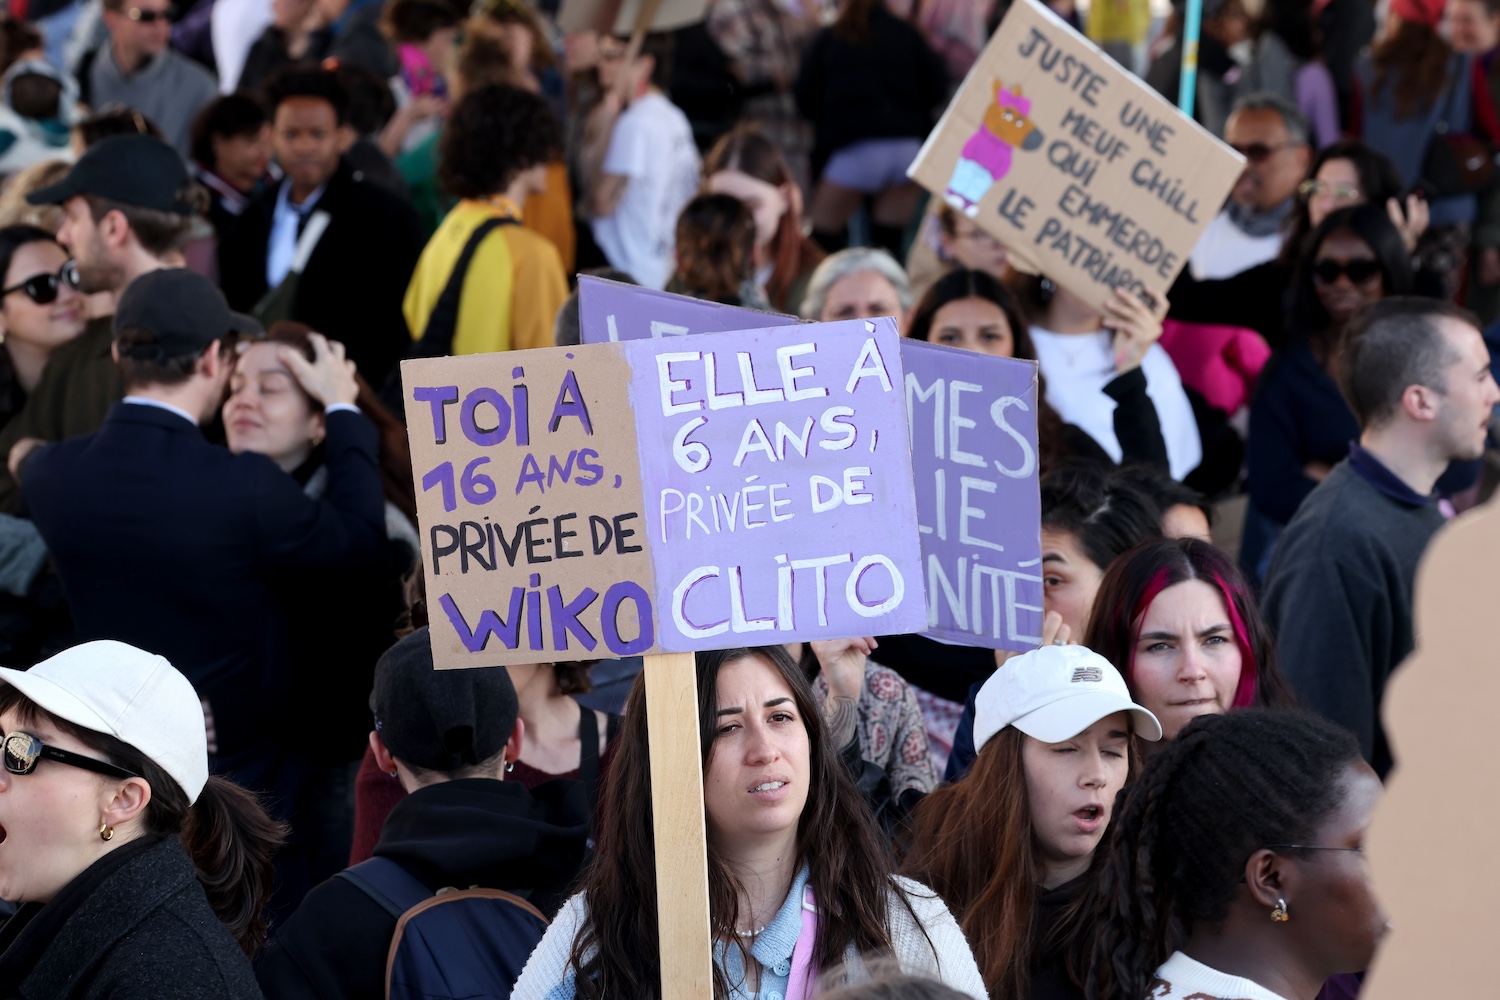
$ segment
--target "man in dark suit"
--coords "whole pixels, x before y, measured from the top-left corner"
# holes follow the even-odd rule
[[[81,639],[113,638],[165,655],[194,683],[213,721],[217,742],[213,770],[270,795],[273,812],[290,800],[299,779],[278,724],[289,681],[285,614],[269,579],[273,573],[307,567],[379,566],[384,547],[384,507],[374,426],[351,404],[357,395],[354,374],[340,347],[314,335],[315,362],[287,350],[282,358],[306,392],[326,408],[327,493],[321,501],[308,498],[296,482],[262,454],[233,454],[206,441],[198,426],[213,416],[223,399],[234,355],[226,345],[251,322],[231,313],[221,294],[205,279],[184,269],[150,272],[134,280],[117,302],[114,349],[127,391],[97,432],[40,448],[22,470],[22,495],[53,556]]]
[[[317,67],[291,66],[279,72],[266,85],[267,103],[272,116],[272,143],[286,179],[254,200],[219,250],[221,285],[233,309],[256,310],[263,320],[286,318],[302,321],[343,344],[367,381],[379,388],[411,343],[402,313],[402,300],[424,242],[420,219],[409,205],[363,177],[342,158],[341,127],[348,117],[349,97],[333,72]],[[298,276],[295,261],[311,245],[304,267]]]

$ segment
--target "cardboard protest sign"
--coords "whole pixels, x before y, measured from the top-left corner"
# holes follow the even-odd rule
[[[999,358],[908,339],[902,350],[928,607],[927,630],[931,637],[961,644],[1017,650],[1033,649],[1041,642],[1042,594],[1037,426],[1037,363]]]
[[[580,331],[583,344],[602,343],[681,336],[691,334],[756,329],[799,324],[796,317],[709,302],[689,297],[587,275],[579,275],[578,282]]]
[[[698,337],[407,361],[402,368],[418,498],[435,662],[444,667],[579,659],[921,630],[926,618],[898,335],[889,320],[807,325],[794,338],[775,328]]]
[[[644,543],[645,513],[634,424],[630,419],[631,370],[623,353],[606,348],[582,350],[563,348],[406,361],[402,367],[435,662],[441,668],[621,656],[659,651],[651,590],[652,568]]]
[[[1491,779],[1475,778],[1463,763],[1484,759],[1492,742],[1494,707],[1500,700],[1500,672],[1494,671],[1494,636],[1482,624],[1494,614],[1494,596],[1500,592],[1500,513],[1493,500],[1445,526],[1431,541],[1416,578],[1414,609],[1417,648],[1391,677],[1385,689],[1382,717],[1396,764],[1368,832],[1367,851],[1376,897],[1392,924],[1360,993],[1369,1000],[1484,996],[1494,989],[1491,949],[1500,932],[1500,853],[1489,847],[1500,815]]]
[[[672,31],[704,20],[709,0],[659,0],[653,11],[645,10],[650,0],[563,0],[557,19],[558,27],[565,33],[584,31],[594,31],[622,36],[631,34],[643,14],[648,15],[650,19],[645,29],[651,31]]]
[[[1113,288],[1167,290],[1242,171],[1243,158],[1168,103],[1035,0],[1016,0],[908,173],[923,186],[975,220],[1030,264],[1101,311]]]
[[[936,638],[967,645],[1020,650],[1034,648],[1041,640],[1040,518],[1036,437],[1037,363],[998,358],[902,338],[900,343],[927,605],[926,632]],[[689,333],[730,328],[738,322],[765,321],[766,314],[583,276],[580,280],[580,320],[585,342],[660,337],[664,331]],[[781,335],[796,336],[849,323],[781,327]]]

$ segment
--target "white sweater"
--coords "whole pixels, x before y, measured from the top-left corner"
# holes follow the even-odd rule
[[[917,920],[900,904],[892,891],[890,902],[890,922],[894,956],[904,972],[931,977],[978,1000],[987,1000],[983,979],[964,935],[941,898],[920,883],[896,876],[895,881],[905,893]],[[568,962],[576,934],[587,918],[587,905],[582,892],[567,900],[530,957],[511,994],[512,1000],[573,1000],[575,971]],[[852,946],[845,961],[852,978],[857,978],[863,963]]]
[[[1222,973],[1179,952],[1174,953],[1157,971],[1148,997],[1175,998],[1195,997],[1201,1000],[1286,1000],[1251,980]]]

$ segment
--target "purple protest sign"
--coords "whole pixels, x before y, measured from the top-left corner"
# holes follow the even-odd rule
[[[795,325],[801,321],[794,317],[714,303],[586,275],[579,275],[580,339],[585,344],[616,342]]]
[[[921,631],[926,621],[899,335],[889,319],[715,334],[678,341],[649,340],[622,344],[632,370],[631,395],[640,454],[648,544],[654,568],[659,643],[671,650]]]
[[[1037,363],[1011,360],[910,340],[901,344],[927,597],[927,633],[935,638],[969,645],[1018,650],[1034,648],[1040,641],[1042,593],[1039,528],[1040,514],[1036,441]]]
[[[899,349],[905,374],[927,605],[926,625],[930,635],[952,642],[993,648],[1028,649],[1040,642],[1041,614],[1039,507],[1036,460],[1036,364],[1016,362],[902,338]],[[734,330],[738,325],[783,326],[769,332],[778,339],[818,328],[820,343],[836,325],[791,326],[791,319],[584,276],[579,279],[584,342],[653,339],[667,335]]]

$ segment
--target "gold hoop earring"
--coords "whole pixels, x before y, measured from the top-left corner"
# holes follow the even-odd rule
[[[111,841],[114,834],[114,828],[105,823],[101,823],[99,830],[99,835],[101,840],[106,842]]]
[[[1287,905],[1283,898],[1278,898],[1277,906],[1271,911],[1271,919],[1275,922],[1285,922],[1289,921],[1289,915]]]

